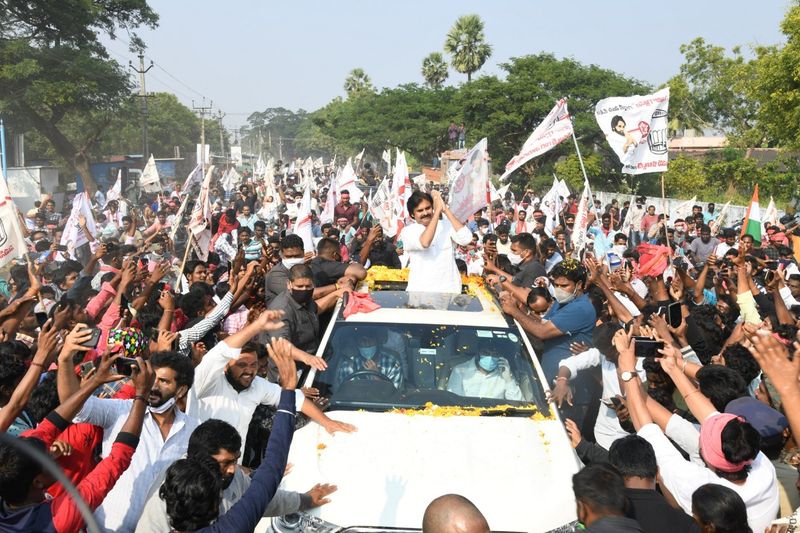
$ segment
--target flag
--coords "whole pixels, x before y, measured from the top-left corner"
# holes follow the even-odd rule
[[[107,191],[105,204],[107,205],[110,201],[115,200],[119,201],[122,196],[122,172],[119,168],[117,178],[113,186]]]
[[[235,168],[231,168],[225,173],[221,179],[221,183],[223,188],[226,192],[232,191],[241,181],[241,175],[237,172]]]
[[[428,186],[428,179],[426,173],[421,173],[413,178],[413,183],[417,185],[420,190],[426,191]]]
[[[330,223],[334,222],[334,211],[337,201],[337,189],[336,176],[332,176],[330,181],[324,208],[320,216],[320,223]]]
[[[770,200],[764,214],[763,219],[764,224],[777,225],[778,221],[778,214],[776,206],[774,199],[770,196]]]
[[[154,157],[151,155],[139,179],[139,185],[147,192],[160,192],[162,188]]]
[[[577,259],[585,246],[587,238],[588,220],[589,209],[591,204],[591,192],[588,180],[585,180],[584,186],[584,190],[581,196],[577,212],[575,216],[575,221],[571,237],[571,241],[573,246],[573,257]]]
[[[404,152],[398,150],[392,182],[392,195],[394,206],[393,213],[400,225],[397,231],[401,230],[407,216],[406,203],[412,192],[412,188],[409,176],[408,168]]]
[[[213,165],[208,168],[202,184],[200,194],[192,212],[188,226],[189,230],[190,243],[198,257],[203,261],[207,260],[212,237],[211,234],[211,208],[209,196],[210,181],[215,167]]]
[[[188,194],[194,184],[200,184],[203,178],[202,169],[201,165],[197,164],[194,168],[189,174],[186,179],[180,191],[185,194]]]
[[[692,208],[696,202],[696,195],[691,199],[683,202],[677,206],[674,211],[674,215],[673,220],[678,219],[685,219],[692,213]]]
[[[561,206],[561,202],[559,192],[559,181],[554,177],[553,184],[550,190],[543,196],[540,204],[540,208],[546,216],[545,230],[551,238],[554,234],[555,228],[557,225],[558,216]]]
[[[464,162],[450,188],[449,207],[455,218],[460,221],[465,221],[474,213],[489,204],[489,178],[487,144],[487,139],[483,138],[467,154]]]
[[[356,164],[356,167],[360,164],[361,160],[362,160],[365,153],[365,147],[360,153],[356,155],[354,159]]]
[[[719,213],[715,220],[711,220],[710,227],[712,231],[712,235],[716,235],[720,227],[724,227],[727,217],[730,205],[730,201],[728,201],[719,212]]]
[[[351,203],[355,204],[359,203],[363,195],[361,191],[356,185],[356,175],[350,159],[348,159],[338,179],[337,186],[337,200],[342,191],[345,190],[349,191]]]
[[[74,250],[89,242],[86,236],[79,226],[79,218],[82,214],[86,219],[88,231],[94,236],[96,233],[96,226],[91,207],[91,203],[86,192],[82,192],[77,194],[73,200],[73,206],[69,217],[65,225],[60,244],[67,247],[69,254],[74,257]]]
[[[368,207],[370,213],[373,219],[379,222],[385,235],[389,237],[393,237],[399,232],[398,219],[395,213],[395,201],[389,183],[389,177],[383,179],[369,200]]]
[[[0,173],[0,268],[17,258],[24,257],[28,250],[23,233],[19,224],[19,218],[17,210],[6,183],[5,176]]]
[[[532,159],[550,150],[572,135],[573,128],[567,108],[567,98],[561,98],[545,118],[534,130],[524,144],[519,154],[515,156],[506,164],[505,171],[501,177],[501,181],[510,174]]]
[[[759,204],[758,191],[758,184],[756,184],[750,204],[747,210],[747,213],[743,222],[741,236],[747,235],[751,235],[756,242],[761,242],[762,226],[761,216]]]
[[[298,208],[296,220],[293,233],[299,236],[303,241],[305,252],[314,252],[312,229],[311,210],[311,204],[310,187],[306,187],[302,199]]]
[[[390,150],[386,149],[385,149],[382,154],[382,159],[387,165],[387,169],[391,169],[391,154]]]
[[[258,158],[253,168],[253,175],[259,177],[257,176],[264,177],[266,174],[266,164],[264,163],[263,156],[259,154]]]
[[[622,173],[637,174],[666,171],[668,162],[668,119],[669,87],[650,95],[625,97],[612,97],[601,100],[596,104],[595,117],[609,144],[623,165]]]
[[[233,165],[237,166],[241,166],[243,162],[242,150],[242,146],[230,146],[230,158]]]

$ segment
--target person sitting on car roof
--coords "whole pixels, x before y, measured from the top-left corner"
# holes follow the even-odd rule
[[[336,383],[340,385],[348,381],[349,377],[355,373],[367,371],[376,372],[388,378],[397,389],[402,389],[404,379],[402,365],[397,354],[379,343],[377,332],[371,328],[358,328],[356,343],[357,353],[348,353],[337,368],[336,377]],[[374,379],[375,376],[364,375],[363,379]]]
[[[476,356],[454,367],[448,381],[447,390],[460,396],[471,397],[514,400],[523,400],[522,391],[513,376],[507,359],[498,355],[495,345],[487,338],[482,338],[478,347],[478,352]]]

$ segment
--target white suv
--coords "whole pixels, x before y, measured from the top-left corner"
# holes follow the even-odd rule
[[[481,287],[460,295],[408,293],[398,289],[371,292],[380,309],[343,318],[344,301],[339,303],[318,352],[329,363],[326,372],[310,372],[301,379],[304,386],[316,387],[330,402],[329,417],[356,425],[358,432],[331,436],[317,424],[309,424],[296,432],[288,459],[294,467],[281,486],[289,490],[303,490],[319,481],[339,486],[328,505],[306,512],[271,519],[270,529],[279,532],[339,532],[420,531],[424,510],[432,499],[451,492],[468,497],[485,515],[493,531],[536,532],[573,531],[577,519],[570,478],[580,467],[557,413],[546,403],[544,375],[527,339],[517,323],[508,321],[494,300]]]

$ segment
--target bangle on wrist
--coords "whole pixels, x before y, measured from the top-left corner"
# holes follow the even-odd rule
[[[695,389],[683,396],[684,400],[688,399],[688,397],[695,393],[701,392],[700,391],[699,389]]]
[[[140,400],[146,404],[147,404],[147,399],[143,396],[145,395],[136,394],[133,399],[134,401],[139,400]]]
[[[31,362],[29,365],[30,367],[37,366],[41,368],[43,368],[43,363],[35,362]]]

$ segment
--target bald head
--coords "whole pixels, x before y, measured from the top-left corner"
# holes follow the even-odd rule
[[[454,494],[447,494],[434,499],[428,506],[424,514],[422,527],[423,533],[489,533],[490,529],[485,518],[475,505],[465,497]]]

